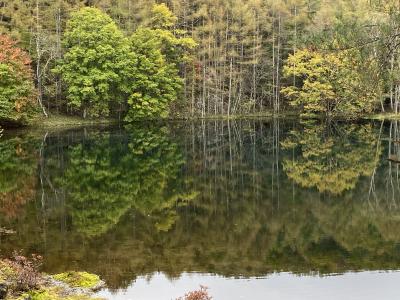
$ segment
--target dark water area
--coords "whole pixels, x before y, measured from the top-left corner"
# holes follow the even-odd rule
[[[108,287],[99,294],[114,299],[173,299],[202,284],[209,286],[214,299],[377,299],[374,290],[382,300],[400,296],[396,284],[400,278],[400,206],[400,149],[400,128],[396,122],[330,123],[301,123],[296,120],[276,120],[251,120],[179,122],[108,127],[85,127],[69,130],[38,133],[8,131],[0,140],[0,227],[15,230],[15,234],[0,236],[0,254],[7,257],[17,248],[26,254],[37,253],[44,256],[44,272],[55,273],[71,270],[82,270],[99,274]]]

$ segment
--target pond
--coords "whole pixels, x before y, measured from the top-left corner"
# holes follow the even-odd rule
[[[390,299],[399,298],[400,262],[400,169],[400,122],[330,123],[272,119],[268,120],[222,120],[125,125],[106,127],[86,127],[64,130],[34,131],[7,131],[0,141],[0,227],[15,230],[14,234],[0,235],[0,255],[9,256],[15,248],[27,254],[38,253],[44,256],[43,271],[57,273],[70,270],[83,270],[100,275],[108,286],[98,294],[111,299],[174,299],[202,285],[207,286],[214,299]]]

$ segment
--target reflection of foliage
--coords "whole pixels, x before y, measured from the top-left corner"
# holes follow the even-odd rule
[[[121,216],[130,207],[129,200],[119,193],[122,191],[129,193],[129,186],[122,186],[125,182],[119,178],[122,177],[121,170],[112,168],[108,144],[102,135],[98,141],[94,141],[95,147],[83,145],[76,145],[70,152],[70,163],[62,179],[63,183],[69,194],[70,207],[74,225],[81,231],[88,235],[96,235],[101,234],[106,231],[111,226],[116,224]]]
[[[372,174],[373,170],[377,163],[377,157],[374,152],[378,142],[372,131],[371,126],[359,126],[353,125],[345,126],[341,126],[336,136],[331,127],[327,128],[314,124],[305,127],[303,131],[292,131],[290,137],[285,140],[281,143],[283,148],[287,150],[294,149],[300,151],[300,156],[293,159],[285,159],[283,162],[283,168],[289,178],[293,179],[300,186],[309,188],[315,187],[321,192],[328,192],[335,195],[339,195],[344,191],[353,189],[361,176],[368,176]]]
[[[192,193],[182,194],[174,187],[170,189],[170,183],[177,180],[179,168],[184,164],[183,156],[179,152],[176,144],[171,142],[167,137],[166,127],[162,129],[156,132],[133,129],[131,130],[133,138],[128,145],[131,152],[136,155],[129,155],[135,168],[131,178],[132,182],[139,183],[140,188],[134,202],[134,207],[144,215],[153,215],[156,219],[156,227],[160,230],[168,230],[174,224],[177,217],[175,210],[170,210],[171,207],[184,205],[187,201],[192,200],[197,195]]]
[[[158,128],[130,128],[128,132],[95,133],[89,132],[82,143],[75,142],[79,134],[59,134],[74,146],[51,147],[51,137],[47,141],[46,171],[58,172],[64,162],[67,170],[80,161],[88,169],[85,160],[103,161],[103,155],[115,173],[128,183],[120,185],[118,189],[122,198],[126,193],[122,188],[130,189],[130,185],[143,187],[131,200],[133,209],[121,216],[117,224],[98,236],[83,235],[85,225],[93,231],[89,213],[85,223],[75,224],[81,206],[75,204],[82,193],[66,181],[64,187],[72,189],[73,195],[67,193],[65,199],[70,211],[65,211],[60,203],[48,201],[48,214],[44,217],[34,203],[29,206],[30,215],[21,216],[14,228],[20,234],[12,242],[0,244],[0,251],[5,252],[12,248],[37,249],[36,253],[46,253],[45,269],[52,273],[73,269],[82,269],[101,275],[111,289],[128,287],[136,276],[151,274],[156,271],[164,272],[171,277],[177,277],[183,272],[205,272],[228,276],[262,276],[274,271],[335,273],[351,270],[397,270],[400,265],[399,249],[400,229],[399,209],[394,207],[390,201],[380,201],[372,209],[366,198],[371,178],[360,177],[352,191],[344,190],[340,195],[322,194],[314,188],[297,188],[283,172],[273,173],[282,161],[302,153],[304,145],[277,152],[269,151],[277,139],[276,123],[235,121],[224,122],[217,121],[182,129],[176,124],[171,132]],[[329,134],[332,146],[327,158],[336,159],[344,155],[336,147],[354,142],[346,152],[351,152],[352,148],[365,155],[365,159],[371,158],[359,149],[363,147],[374,153],[371,145],[374,128],[369,126],[352,126],[338,124],[335,132],[345,132],[345,134]],[[107,196],[107,188],[96,185],[97,173],[101,173],[106,169],[93,163],[91,168],[98,168],[82,186],[94,195],[99,188],[101,196]],[[376,194],[386,194],[382,168],[377,168]],[[88,207],[96,219],[95,210],[107,210],[98,203],[104,200],[93,197]],[[80,160],[72,163],[69,157],[75,148],[82,150]],[[180,207],[192,190],[199,191],[199,197]],[[179,136],[182,147],[167,140],[170,135]],[[286,134],[289,125],[281,122],[279,135]],[[180,162],[177,167],[173,162],[182,160],[181,150],[186,158],[184,167]],[[64,221],[69,221],[68,216],[72,216],[72,226],[65,226]],[[238,133],[229,135],[229,129]],[[291,136],[285,140],[295,142]],[[320,135],[329,135],[321,130]],[[362,162],[366,170],[370,167]],[[388,164],[383,158],[381,164]]]
[[[184,162],[176,144],[168,140],[168,134],[165,128],[153,128],[146,130],[133,128],[129,133],[129,138],[122,138],[117,135],[102,134],[89,136],[83,143],[72,147],[69,153],[70,159],[69,164],[61,181],[68,193],[69,206],[74,226],[81,232],[89,236],[97,236],[104,233],[117,223],[130,207],[134,207],[143,214],[156,218],[155,222],[159,229],[168,229],[175,222],[176,216],[172,209],[179,204],[181,199],[189,200],[188,196],[180,195],[178,191],[169,189],[169,182],[177,178],[177,172]]]
[[[21,207],[25,205],[25,203],[33,198],[35,193],[35,187],[36,181],[35,172],[37,164],[36,156],[32,152],[30,148],[32,145],[31,141],[21,139],[17,137],[15,138],[1,140],[0,145],[0,210],[2,214],[9,218],[17,216]]]

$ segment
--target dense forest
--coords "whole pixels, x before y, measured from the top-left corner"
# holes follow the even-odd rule
[[[131,121],[139,118],[188,117],[202,117],[214,115],[261,114],[268,112],[296,111],[306,116],[323,115],[330,117],[344,116],[353,118],[374,112],[392,111],[397,114],[399,108],[400,86],[399,76],[400,62],[399,56],[400,2],[392,0],[227,0],[167,0],[162,3],[150,0],[2,0],[0,7],[0,120],[24,123],[35,114],[71,114],[86,117],[112,117]]]

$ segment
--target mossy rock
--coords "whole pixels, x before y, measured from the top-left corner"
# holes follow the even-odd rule
[[[53,276],[54,280],[60,281],[67,284],[72,287],[79,288],[84,288],[93,289],[101,285],[101,281],[99,277],[99,276],[85,272],[80,272],[70,271],[72,272],[67,272],[58,274]]]
[[[63,295],[62,290],[61,290],[57,288],[45,288],[39,290],[27,292],[20,296],[17,300],[23,300],[27,299],[34,300],[59,300],[63,299],[64,300],[92,300],[101,299],[99,298],[93,298],[88,295],[71,295],[67,296]]]
[[[1,260],[0,261],[0,282],[3,282],[11,279],[16,278],[17,274],[16,274],[14,269],[10,266],[10,264],[5,261]]]
[[[32,300],[56,300],[60,299],[56,290],[50,289],[40,289],[42,290],[37,290],[28,292],[21,295],[17,300],[29,299]]]

